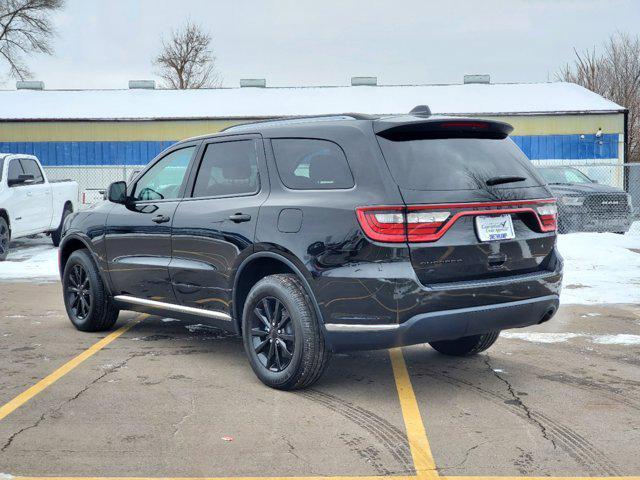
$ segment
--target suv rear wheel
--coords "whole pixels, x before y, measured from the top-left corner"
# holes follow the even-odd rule
[[[96,266],[87,250],[82,249],[76,251],[71,254],[65,266],[62,280],[64,301],[66,310],[71,321],[78,330],[90,332],[109,330],[115,323],[120,310],[114,306]]]
[[[245,303],[242,322],[242,329],[244,346],[252,368],[261,381],[270,387],[283,390],[293,390],[307,387],[316,382],[323,372],[328,362],[330,354],[310,299],[297,277],[290,274],[278,274],[263,278],[251,289]]]
[[[499,337],[500,331],[494,331],[483,334],[468,336],[453,340],[449,340],[430,342],[429,345],[440,353],[453,356],[468,356],[476,354],[486,350],[492,346]]]

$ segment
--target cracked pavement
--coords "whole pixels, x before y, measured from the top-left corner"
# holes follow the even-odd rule
[[[287,393],[267,389],[254,378],[238,339],[208,328],[152,317],[140,323],[0,422],[0,472],[28,476],[143,476],[160,477],[348,475],[413,475],[413,467],[387,351],[336,355],[322,381],[305,392]],[[502,337],[488,352],[471,358],[445,357],[422,345],[404,349],[406,361],[440,475],[577,476],[639,475],[640,461],[636,451],[640,435],[640,345],[594,344],[593,335],[640,334],[640,306],[565,307],[552,322],[526,331],[579,333],[586,335],[549,344]],[[2,405],[97,341],[102,335],[76,332],[65,317],[57,284],[1,284],[0,304],[0,401]],[[119,324],[136,315],[123,312]]]

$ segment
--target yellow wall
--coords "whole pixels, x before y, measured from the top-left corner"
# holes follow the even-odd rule
[[[189,137],[217,132],[228,126],[242,122],[242,120],[231,121],[227,120],[167,120],[147,121],[43,122],[0,122],[0,141],[11,142],[78,141],[148,141],[181,140]],[[591,134],[601,128],[604,133],[624,133],[624,115],[618,114],[551,115],[511,116],[482,117],[508,122],[515,127],[514,135]]]

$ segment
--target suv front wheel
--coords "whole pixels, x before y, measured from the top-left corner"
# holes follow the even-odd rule
[[[307,387],[316,382],[323,372],[328,362],[330,354],[310,299],[297,277],[291,274],[277,274],[263,278],[251,289],[245,303],[242,321],[243,343],[252,368],[261,381],[269,387],[284,390],[293,390]]]
[[[109,295],[98,270],[89,253],[85,248],[73,252],[66,263],[62,279],[63,293],[65,307],[71,321],[78,330],[89,332],[109,330],[116,322],[119,312]]]
[[[468,336],[453,340],[435,341],[429,343],[435,350],[442,354],[454,356],[468,356],[476,354],[486,350],[492,346],[499,337],[500,331],[495,331],[482,334]]]

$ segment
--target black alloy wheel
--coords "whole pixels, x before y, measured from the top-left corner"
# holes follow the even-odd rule
[[[93,295],[91,291],[90,278],[81,264],[74,264],[68,276],[66,289],[68,297],[68,304],[72,314],[76,317],[76,319],[81,321],[86,319],[90,312],[93,301]]]
[[[281,301],[274,297],[266,296],[255,306],[251,320],[251,338],[252,346],[262,366],[272,372],[281,372],[287,368],[293,358],[295,347],[295,330],[289,313]]]

